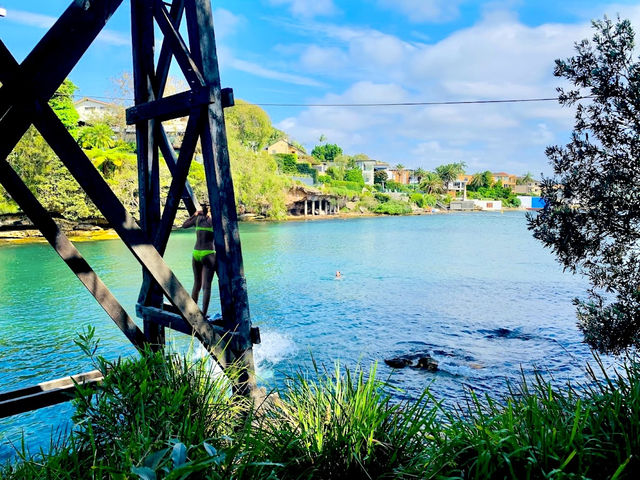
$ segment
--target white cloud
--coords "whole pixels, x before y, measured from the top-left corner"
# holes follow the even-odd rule
[[[237,15],[226,9],[222,8],[215,8],[213,14],[215,32],[217,39],[225,38],[237,32],[239,28],[246,23],[246,19],[241,15]]]
[[[288,6],[292,14],[297,17],[311,18],[317,16],[324,16],[331,15],[337,12],[337,10],[332,0],[270,0],[270,4],[278,6]]]
[[[321,82],[311,78],[303,76],[281,72],[266,68],[258,64],[232,57],[230,58],[226,58],[226,64],[234,69],[246,72],[256,76],[282,81],[288,83],[307,86],[318,87],[325,85]]]
[[[406,15],[411,22],[440,22],[450,20],[456,18],[459,14],[459,6],[463,0],[378,0],[379,5],[390,9],[397,10]]]
[[[587,23],[575,25],[546,24],[533,27],[522,24],[512,16],[493,12],[473,26],[459,30],[435,43],[409,41],[372,29],[308,23],[300,29],[315,41],[302,48],[291,49],[302,71],[313,73],[318,78],[329,78],[346,86],[320,99],[310,99],[312,103],[377,103],[556,97],[555,88],[563,82],[553,76],[554,59],[572,55],[574,42],[592,34]],[[447,161],[466,161],[469,171],[497,169],[523,173],[529,170],[537,174],[548,169],[544,151],[545,145],[566,142],[573,119],[573,110],[549,103],[531,103],[409,107],[359,108],[309,108],[278,125],[300,141],[312,147],[321,133],[350,153],[362,152],[390,163],[402,161],[406,166],[432,168]]]

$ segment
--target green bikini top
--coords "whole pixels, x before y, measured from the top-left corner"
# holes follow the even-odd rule
[[[213,232],[213,228],[211,227],[202,227],[198,225],[198,220],[196,220],[196,225],[195,230],[198,231],[204,231]]]

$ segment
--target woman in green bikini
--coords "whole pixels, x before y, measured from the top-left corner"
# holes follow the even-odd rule
[[[217,267],[216,258],[213,242],[213,232],[211,215],[208,208],[208,204],[203,203],[200,210],[195,212],[192,216],[183,223],[182,228],[188,228],[195,225],[196,235],[196,241],[192,256],[192,265],[194,276],[194,283],[192,291],[192,298],[197,303],[201,288],[203,292],[203,300],[202,311],[205,316],[207,315],[211,293],[211,284]]]

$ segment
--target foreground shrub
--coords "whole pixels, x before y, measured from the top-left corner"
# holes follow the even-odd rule
[[[389,385],[376,379],[375,365],[369,372],[337,368],[331,373],[319,371],[317,365],[311,376],[301,373],[286,381],[279,398],[273,395],[271,404],[256,411],[246,403],[233,401],[226,377],[213,374],[208,361],[192,361],[164,353],[144,352],[139,359],[127,359],[111,362],[98,358],[97,365],[107,376],[95,392],[81,388],[76,401],[76,427],[72,434],[52,446],[50,452],[29,456],[24,449],[19,454],[19,462],[0,469],[0,478],[15,479],[53,478],[182,479],[311,479],[425,478],[442,479],[636,479],[640,473],[640,366],[636,358],[627,358],[619,372],[611,376],[597,358],[598,374],[588,366],[589,381],[583,386],[559,387],[539,375],[510,387],[508,395],[499,400],[489,396],[479,397],[470,391],[467,403],[455,408],[443,407],[427,391],[416,401],[396,402]],[[94,354],[86,336],[81,344],[87,353]]]
[[[414,478],[421,475],[428,435],[435,427],[437,408],[428,402],[426,393],[419,400],[409,403],[394,403],[386,384],[376,379],[375,365],[366,375],[359,369],[352,373],[347,369],[342,372],[338,366],[333,374],[317,375],[312,380],[301,373],[288,381],[281,400],[267,414],[260,424],[260,432],[255,432],[252,439],[261,439],[258,448],[269,459],[283,465],[283,478],[355,479],[364,478]]]
[[[452,478],[479,479],[495,478],[526,479],[560,478],[627,479],[638,478],[640,470],[640,364],[628,358],[621,371],[612,378],[608,376],[600,360],[596,359],[599,366],[599,376],[588,366],[589,382],[580,388],[569,386],[559,389],[538,374],[531,382],[524,380],[517,386],[510,389],[510,393],[501,403],[487,396],[482,400],[472,393],[466,406],[453,411],[442,410],[447,421],[438,435],[434,436],[436,443],[426,477],[432,478],[440,471]]]
[[[382,203],[374,210],[375,213],[393,215],[399,215],[408,214],[412,212],[411,206],[405,202],[394,200],[390,200],[390,201]]]

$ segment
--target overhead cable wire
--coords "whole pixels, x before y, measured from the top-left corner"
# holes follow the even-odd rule
[[[263,107],[399,107],[422,106],[470,105],[477,104],[498,104],[539,102],[558,101],[558,97],[544,97],[540,98],[499,99],[479,100],[438,101],[410,102],[391,102],[369,103],[278,103],[250,102],[245,105],[255,105]],[[73,97],[126,101],[133,101],[133,99],[125,98],[101,96],[76,95]],[[594,97],[589,95],[576,98],[579,100],[592,98]],[[238,107],[243,105],[234,105]]]

